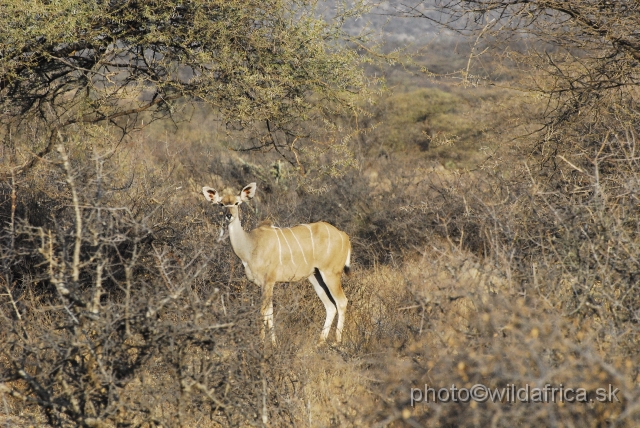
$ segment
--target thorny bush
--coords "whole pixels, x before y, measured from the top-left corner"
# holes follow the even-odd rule
[[[105,158],[96,155],[94,162],[74,162],[61,145],[58,158],[38,174],[3,185],[1,253],[3,293],[0,302],[3,329],[0,333],[0,392],[18,409],[40,408],[41,413],[27,411],[33,424],[45,422],[52,426],[82,426],[177,425],[192,424],[203,417],[217,424],[252,424],[263,418],[264,378],[270,374],[264,366],[265,356],[257,338],[257,313],[250,302],[258,297],[255,290],[243,291],[243,282],[229,282],[229,259],[214,239],[202,239],[197,246],[180,245],[193,233],[183,221],[185,210],[167,204],[165,181],[141,190],[131,182],[124,193],[115,170],[107,170]],[[196,216],[203,205],[194,204],[189,214]]]

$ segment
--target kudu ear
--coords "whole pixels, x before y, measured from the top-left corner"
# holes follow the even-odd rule
[[[246,201],[252,199],[255,195],[256,187],[256,183],[254,182],[244,187],[240,193],[240,197],[242,201]]]
[[[202,188],[202,192],[206,199],[214,203],[217,203],[222,199],[219,194],[215,189],[205,186]]]

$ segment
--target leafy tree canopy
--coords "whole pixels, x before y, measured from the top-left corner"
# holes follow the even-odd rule
[[[226,121],[241,126],[258,123],[265,125],[262,146],[287,145],[284,141],[306,137],[303,124],[337,110],[355,108],[355,98],[366,86],[358,54],[348,46],[348,36],[341,30],[341,23],[362,11],[362,6],[348,8],[338,5],[328,13],[319,9],[316,0],[130,0],[6,0],[0,6],[0,120],[14,128],[37,125],[48,132],[48,142],[26,167],[51,150],[57,134],[72,124],[111,122],[126,132],[136,123],[135,116],[144,110],[156,118],[170,115],[179,100],[199,100],[212,105]],[[273,136],[276,131],[286,136],[280,144]]]

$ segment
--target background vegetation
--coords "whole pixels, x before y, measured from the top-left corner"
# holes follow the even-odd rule
[[[389,21],[384,31],[402,33],[402,27],[433,20],[435,30],[397,51],[398,38],[377,50],[351,35],[357,26],[340,4],[297,2],[193,2],[179,8],[169,2],[119,2],[80,6],[80,2],[5,4],[0,11],[0,93],[2,105],[0,278],[0,422],[7,426],[225,426],[229,425],[366,426],[636,426],[640,417],[640,378],[638,348],[640,245],[637,85],[637,7],[634,2],[594,2],[417,1],[404,8],[373,9],[402,16]],[[258,289],[248,282],[222,231],[221,214],[200,196],[202,185],[237,191],[252,180],[258,182],[258,197],[242,209],[245,229],[268,217],[280,225],[327,220],[352,236],[354,273],[343,284],[350,301],[343,345],[315,346],[325,309],[308,283],[281,284],[275,290],[275,318],[281,345],[276,349],[259,341]],[[612,385],[621,401],[578,403],[411,403],[410,388],[470,387],[478,382],[491,387],[561,385],[594,391]],[[387,88],[372,84],[382,75]]]

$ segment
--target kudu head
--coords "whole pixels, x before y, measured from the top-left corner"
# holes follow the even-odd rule
[[[254,197],[256,189],[256,183],[254,182],[246,186],[241,190],[239,195],[231,195],[231,194],[222,196],[214,189],[206,186],[202,188],[202,192],[207,200],[218,204],[224,208],[224,218],[230,223],[237,219],[239,220],[239,205],[243,202],[250,200]]]

